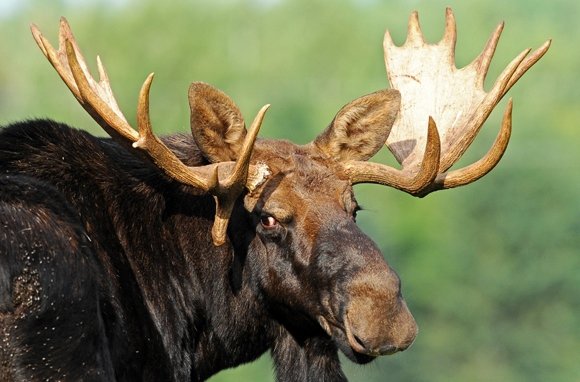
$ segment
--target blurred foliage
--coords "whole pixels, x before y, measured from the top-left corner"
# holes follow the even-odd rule
[[[0,15],[0,123],[47,116],[102,135],[100,129],[87,117],[36,48],[27,28],[32,21],[54,42],[60,15],[67,16],[87,57],[103,56],[121,107],[132,121],[138,89],[150,70],[158,73],[152,91],[152,117],[156,132],[167,133],[188,130],[187,86],[191,80],[203,80],[219,87],[234,98],[249,120],[263,103],[272,103],[262,135],[305,143],[316,137],[342,105],[357,97],[387,86],[380,41],[387,26],[399,44],[405,39],[408,14],[417,8],[428,40],[435,42],[442,36],[445,6],[453,7],[458,24],[457,65],[464,66],[479,53],[495,25],[504,19],[507,23],[487,81],[493,81],[506,64],[525,47],[538,47],[546,38],[554,38],[550,52],[509,93],[515,99],[513,139],[502,162],[493,173],[473,185],[416,199],[378,186],[357,186],[358,199],[367,209],[359,218],[361,226],[379,243],[389,261],[402,277],[406,298],[422,330],[410,350],[360,368],[345,361],[345,368],[352,381],[580,381],[580,132],[580,29],[576,24],[580,3],[572,0],[526,0],[471,2],[455,0],[332,1],[291,0],[217,1],[65,1],[21,0],[13,11]],[[267,355],[255,363],[217,374],[211,381],[273,381],[272,364]],[[466,156],[465,164],[481,156],[495,137],[502,110],[497,110]],[[379,160],[390,160],[382,152]]]

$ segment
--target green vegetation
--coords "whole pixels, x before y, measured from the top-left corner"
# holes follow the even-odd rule
[[[46,116],[101,134],[100,129],[82,110],[36,48],[27,27],[33,21],[54,42],[60,14],[68,18],[87,57],[103,56],[122,109],[132,121],[139,87],[150,70],[157,73],[151,100],[154,129],[161,134],[188,130],[187,87],[192,80],[202,80],[219,87],[234,98],[249,120],[263,103],[272,103],[261,135],[308,142],[321,131],[345,102],[388,85],[382,61],[381,39],[387,26],[399,44],[404,40],[408,15],[417,8],[428,40],[437,41],[443,31],[445,5],[453,7],[458,24],[458,66],[465,65],[478,54],[497,22],[507,22],[488,80],[493,81],[509,60],[526,47],[537,47],[549,37],[555,40],[549,52],[508,94],[514,98],[514,134],[505,157],[493,173],[473,185],[416,199],[379,186],[357,186],[358,199],[367,210],[359,215],[360,225],[377,241],[403,281],[404,293],[421,329],[416,343],[407,351],[359,368],[345,361],[347,372],[352,381],[483,381],[580,381],[580,30],[577,26],[580,2],[571,0],[538,1],[526,0],[471,2],[455,0],[380,1],[376,0],[342,1],[282,0],[169,2],[147,1],[84,1],[72,8],[70,1],[21,0],[19,10],[0,18],[0,123]],[[211,381],[273,381],[271,361],[266,356],[255,363],[216,375]],[[503,100],[462,164],[485,153],[499,128]]]

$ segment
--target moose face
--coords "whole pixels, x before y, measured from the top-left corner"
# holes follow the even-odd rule
[[[309,145],[299,146],[286,141],[259,140],[255,143],[250,162],[256,167],[267,166],[267,179],[244,197],[244,208],[251,214],[255,232],[249,253],[257,256],[260,285],[268,301],[284,312],[283,317],[301,317],[298,332],[313,322],[334,340],[337,346],[355,362],[365,363],[377,356],[406,349],[416,337],[417,326],[401,295],[399,278],[387,264],[375,244],[354,223],[358,207],[344,163],[350,161],[363,161],[371,157],[383,146],[399,108],[399,93],[392,89],[370,94],[353,101],[342,108],[325,131]],[[214,163],[236,160],[243,154],[239,138],[246,134],[241,113],[230,98],[222,92],[206,84],[196,83],[190,88],[191,124],[193,137],[207,160]]]
[[[309,323],[319,326],[352,361],[366,363],[378,356],[406,349],[417,335],[417,326],[400,293],[400,279],[387,264],[378,248],[356,225],[356,213],[359,208],[353,194],[351,183],[336,163],[313,145],[301,147],[288,142],[274,141],[257,141],[254,153],[255,158],[268,164],[271,174],[260,190],[245,197],[245,205],[251,214],[256,228],[251,253],[259,255],[261,288],[267,296],[295,325],[301,325],[296,331],[303,332]]]

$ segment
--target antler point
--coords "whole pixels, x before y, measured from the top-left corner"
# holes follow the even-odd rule
[[[456,27],[456,23],[454,15],[451,8],[447,8],[445,20],[445,26],[444,35],[441,42],[449,46],[450,61],[454,63],[454,51],[456,40],[456,34],[457,36]]]
[[[547,40],[542,45],[540,48],[541,49],[543,49],[547,51],[551,45],[552,44],[552,40],[551,38]]]
[[[391,34],[389,30],[387,29],[385,32],[383,40],[383,47],[385,51],[385,52],[389,49],[394,47],[395,45]]]
[[[66,30],[70,35],[70,25],[66,17],[62,16],[61,15],[60,22],[60,26],[62,30]]]
[[[143,86],[147,85],[147,91],[149,91],[149,89],[153,81],[154,77],[154,73],[152,72],[149,74],[148,74],[144,82],[144,84]]]
[[[499,32],[500,33],[502,32],[505,27],[505,21],[501,21],[496,28]]]
[[[408,44],[419,45],[424,43],[424,39],[422,31],[420,25],[418,11],[414,10],[409,19],[407,38],[405,45]]]

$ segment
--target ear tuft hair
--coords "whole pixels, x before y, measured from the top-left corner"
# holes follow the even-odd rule
[[[379,151],[385,143],[398,113],[400,105],[400,95],[398,91],[393,89],[386,89],[361,97],[344,106],[337,114],[334,119],[321,135],[317,137],[313,143],[321,151],[336,161],[359,160],[366,161]]]
[[[229,96],[211,85],[200,82],[193,82],[189,90],[189,98],[191,113],[190,121],[193,138],[207,160],[213,163],[236,160],[245,139],[246,131],[244,120],[239,109]]]

